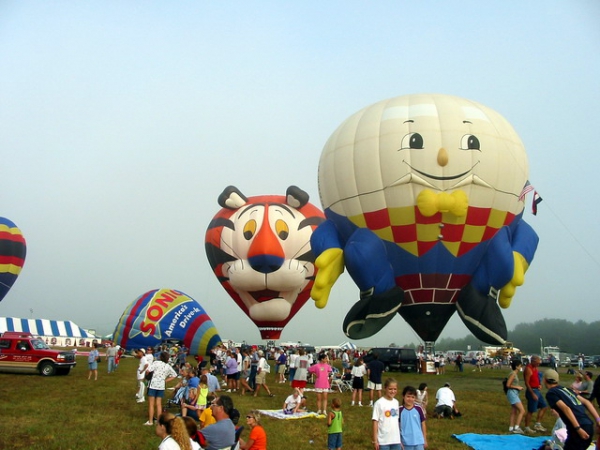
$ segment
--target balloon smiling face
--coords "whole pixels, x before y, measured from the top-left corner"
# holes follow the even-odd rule
[[[452,223],[464,223],[467,212],[476,213],[478,208],[505,213],[495,221],[510,220],[523,210],[523,202],[519,196],[527,180],[528,166],[525,150],[516,132],[504,118],[489,108],[464,99],[442,95],[411,95],[380,102],[358,112],[345,121],[332,136],[324,148],[319,167],[319,180],[321,199],[325,208],[348,218],[358,226],[364,226],[366,220],[377,219],[368,215],[384,209],[390,210],[390,225],[400,225],[408,219],[399,217],[411,214],[415,221],[420,219],[410,210],[416,203],[419,207],[418,215],[430,217],[437,213],[453,212]],[[384,239],[397,243],[414,254],[421,254],[423,250],[396,239],[394,230],[382,230],[379,235]],[[460,198],[447,196],[457,190],[461,191]],[[474,236],[467,238],[473,243]]]
[[[506,335],[506,325],[497,306],[508,306],[533,257],[538,241],[534,231],[521,219],[528,177],[528,162],[523,144],[510,124],[497,112],[472,101],[445,95],[409,95],[379,102],[352,115],[337,128],[324,147],[319,164],[319,190],[327,221],[315,231],[312,242],[319,271],[311,295],[319,308],[325,306],[331,287],[345,268],[360,289],[361,300],[350,309],[342,327],[350,338],[365,338],[378,332],[398,312],[425,341],[435,341],[451,316],[457,311],[467,326],[479,339],[500,344]]]
[[[315,273],[314,258],[310,248],[310,238],[315,227],[325,219],[322,212],[308,202],[307,194],[295,187],[289,188],[287,196],[264,196],[245,198],[235,187],[228,187],[220,197],[220,204],[224,207],[214,218],[206,233],[206,251],[213,270],[223,285],[238,305],[259,328],[263,339],[278,339],[283,328],[308,299]]]

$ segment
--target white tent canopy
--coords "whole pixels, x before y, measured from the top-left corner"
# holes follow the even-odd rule
[[[346,341],[339,345],[339,348],[345,350],[354,350],[358,347],[356,345],[348,341]]]
[[[34,335],[42,338],[52,345],[65,346],[88,346],[96,337],[80,327],[71,321],[63,321],[43,319],[26,319],[10,317],[0,317],[0,334],[7,331],[16,332],[29,332]]]

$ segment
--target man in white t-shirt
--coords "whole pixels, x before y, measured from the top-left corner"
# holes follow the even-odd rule
[[[450,383],[445,383],[444,387],[438,389],[436,395],[437,403],[435,409],[434,416],[442,418],[443,417],[452,418],[452,413],[454,409],[456,401],[455,396],[453,392],[450,387]]]

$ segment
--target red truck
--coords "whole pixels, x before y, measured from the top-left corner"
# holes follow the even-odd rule
[[[72,352],[52,350],[42,339],[34,337],[31,333],[25,332],[6,332],[0,335],[0,371],[4,372],[25,373],[39,373],[44,376],[59,375],[67,375],[76,364],[76,360],[75,356]]]

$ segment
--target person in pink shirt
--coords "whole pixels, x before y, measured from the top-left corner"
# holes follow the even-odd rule
[[[328,357],[326,353],[320,353],[318,359],[318,363],[309,368],[309,372],[315,375],[315,389],[317,397],[317,414],[325,414],[327,410],[327,405],[328,403],[327,398],[330,387],[330,379],[332,372],[332,368],[328,363]]]

